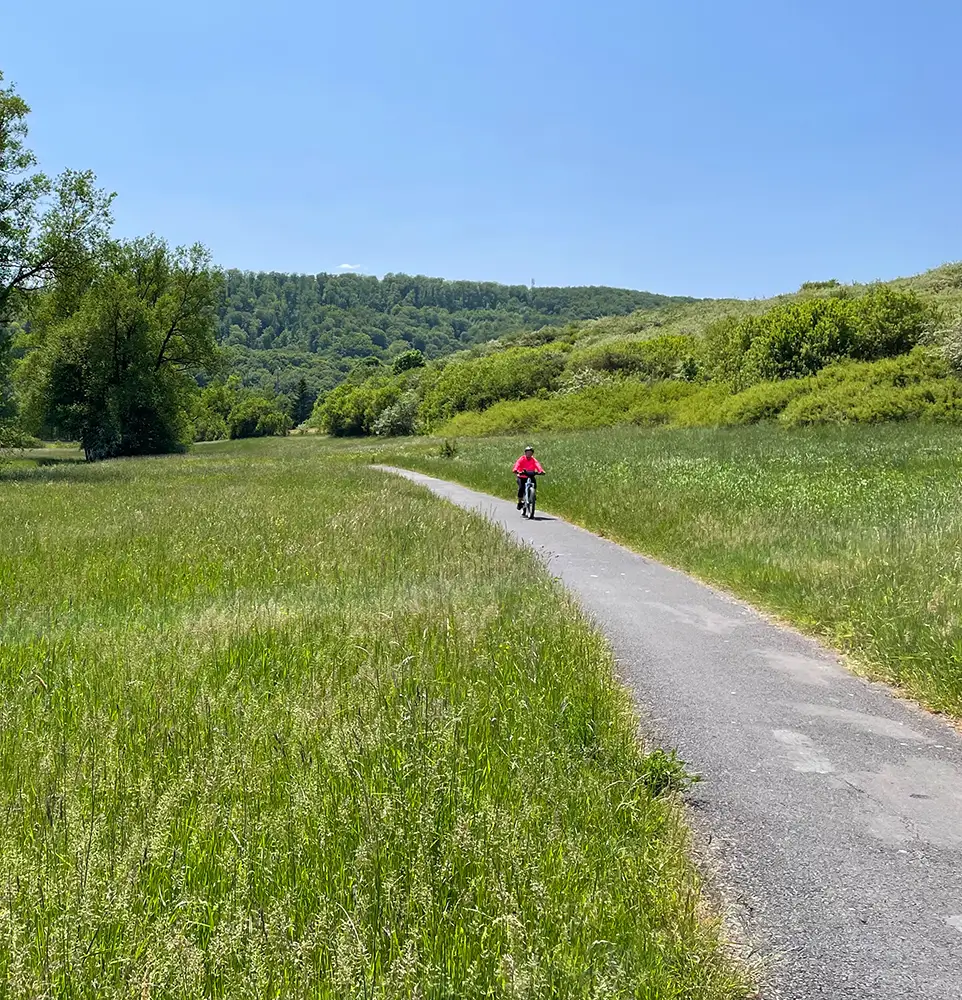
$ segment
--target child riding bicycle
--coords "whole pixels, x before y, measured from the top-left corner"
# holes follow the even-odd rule
[[[518,488],[517,503],[517,509],[521,510],[523,505],[524,493],[527,480],[529,474],[545,474],[544,470],[540,464],[534,457],[534,449],[530,445],[525,447],[523,454],[519,457],[514,466],[513,471],[517,479]]]

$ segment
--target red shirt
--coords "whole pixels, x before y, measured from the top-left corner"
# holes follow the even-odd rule
[[[516,475],[522,473],[530,472],[545,473],[539,462],[533,456],[529,457],[523,454],[516,462],[514,466],[513,471]]]

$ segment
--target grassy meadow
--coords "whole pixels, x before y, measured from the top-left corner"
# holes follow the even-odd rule
[[[209,446],[185,457],[42,466],[20,462],[0,467],[0,799],[0,995],[6,998],[120,997],[729,998],[745,996],[744,979],[724,956],[715,924],[706,919],[677,808],[664,790],[682,775],[667,756],[642,750],[627,695],[613,683],[609,650],[530,555],[520,555],[496,528],[439,502],[413,485],[367,470],[321,440],[304,438]],[[489,451],[457,464],[479,477],[498,446],[478,443]]]
[[[725,588],[823,638],[850,655],[873,676],[899,686],[934,709],[962,716],[962,428],[893,423],[874,427],[834,427],[787,431],[771,424],[731,429],[648,429],[625,427],[537,436],[537,455],[549,473],[538,495],[543,507]],[[437,441],[382,447],[376,457],[507,496],[514,490],[510,469],[526,438],[458,438],[455,458],[442,457]]]

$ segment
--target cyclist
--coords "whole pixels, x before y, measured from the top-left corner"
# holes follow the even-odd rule
[[[524,492],[527,478],[526,473],[533,472],[537,474],[544,474],[544,470],[534,456],[534,448],[529,445],[524,448],[523,455],[519,457],[514,466],[513,471],[516,476],[518,485],[517,510],[522,509],[523,505]]]

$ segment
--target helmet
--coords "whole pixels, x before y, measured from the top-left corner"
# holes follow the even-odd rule
[[[533,446],[529,444],[525,446],[524,451],[525,453],[530,452],[534,453],[534,449]]]

